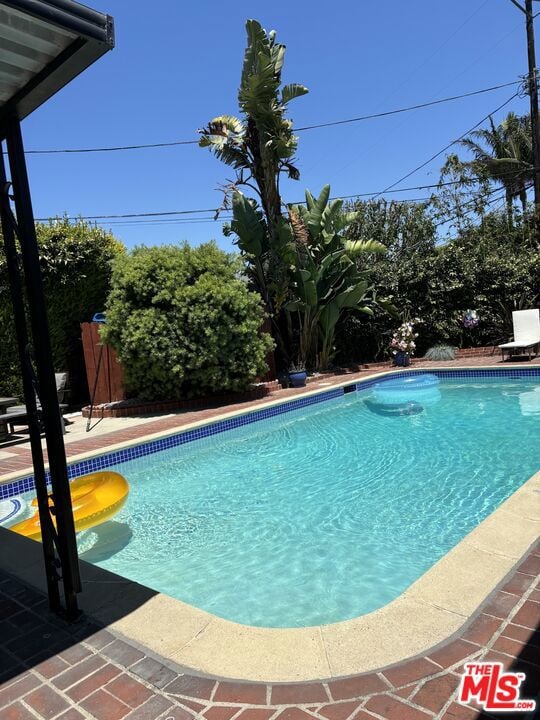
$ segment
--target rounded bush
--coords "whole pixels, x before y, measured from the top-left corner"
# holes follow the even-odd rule
[[[127,256],[118,258],[113,265],[112,288],[107,305],[107,324],[101,329],[103,339],[115,348],[123,365],[126,387],[131,394],[146,400],[177,399],[246,389],[251,382],[266,371],[265,357],[272,346],[271,337],[261,332],[264,314],[260,297],[249,290],[240,275],[241,266],[237,257],[223,252],[212,242],[194,248],[187,245],[179,246],[137,247]]]

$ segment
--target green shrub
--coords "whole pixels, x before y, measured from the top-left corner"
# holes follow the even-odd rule
[[[108,292],[111,273],[111,259],[124,252],[124,246],[110,233],[81,221],[72,225],[66,217],[45,223],[35,224],[49,325],[54,366],[56,371],[70,371],[71,401],[85,401],[88,393],[80,335],[80,323],[91,319],[95,312],[103,310]],[[21,395],[22,389],[13,316],[3,244],[0,240],[0,336],[2,340],[2,351],[0,355],[0,394]]]
[[[248,290],[240,275],[241,266],[237,257],[220,251],[214,242],[197,247],[183,246],[138,247],[126,256],[117,258],[113,266],[112,289],[107,305],[107,325],[102,328],[102,337],[116,349],[123,366],[126,385],[130,393],[145,399],[176,399],[229,391],[241,391],[266,370],[265,357],[272,344],[270,337],[260,332],[264,317],[260,296]]]

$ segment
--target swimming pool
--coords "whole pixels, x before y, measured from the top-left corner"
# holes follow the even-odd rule
[[[132,490],[127,505],[113,521],[78,536],[82,558],[224,618],[252,625],[271,627],[298,627],[331,623],[370,612],[392,601],[497,507],[536,471],[540,463],[540,377],[441,377],[439,397],[423,403],[421,413],[390,415],[373,411],[373,386],[244,426],[112,466],[128,478]]]

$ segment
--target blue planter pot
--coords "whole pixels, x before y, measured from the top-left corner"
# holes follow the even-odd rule
[[[297,388],[306,386],[307,371],[299,371],[297,372],[290,372],[288,375],[291,386]]]
[[[408,353],[404,352],[398,352],[394,358],[394,365],[402,367],[408,367],[410,364],[410,357]]]

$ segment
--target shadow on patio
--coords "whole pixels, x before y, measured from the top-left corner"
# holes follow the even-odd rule
[[[18,535],[4,528],[0,528],[0,545],[2,549],[0,563],[0,685],[9,681],[20,674],[62,653],[93,636],[99,645],[99,630],[131,613],[157,595],[155,591],[81,560],[80,563],[83,591],[79,598],[82,612],[80,618],[71,624],[49,612],[41,544]]]

